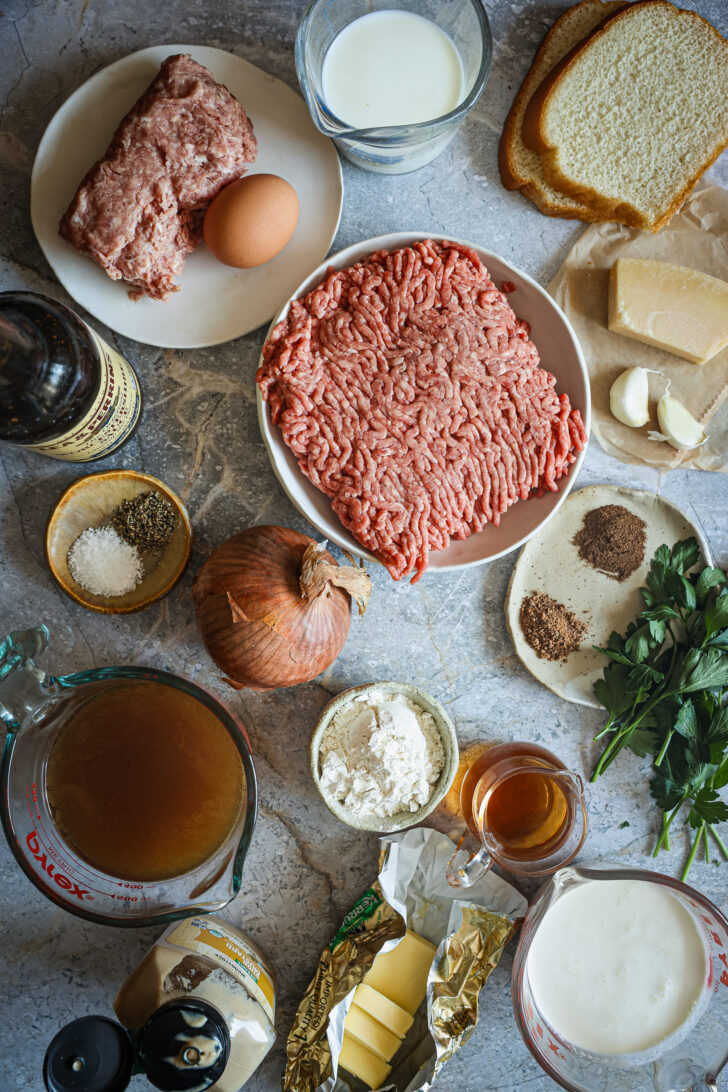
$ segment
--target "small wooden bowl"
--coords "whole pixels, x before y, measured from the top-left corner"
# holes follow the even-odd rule
[[[168,593],[181,577],[189,560],[192,534],[189,516],[180,499],[160,480],[150,475],[132,470],[101,471],[84,477],[71,484],[61,497],[51,515],[46,530],[45,547],[47,563],[53,576],[63,591],[76,602],[87,609],[106,614],[130,613],[144,609]],[[171,539],[163,551],[144,561],[146,574],[136,588],[123,596],[103,597],[87,591],[73,579],[68,568],[67,557],[71,545],[84,530],[102,526],[122,501],[153,490],[171,502],[177,514],[176,523]]]

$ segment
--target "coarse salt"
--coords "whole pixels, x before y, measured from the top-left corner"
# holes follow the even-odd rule
[[[105,597],[122,596],[133,590],[143,578],[143,568],[139,551],[121,538],[112,527],[88,528],[81,533],[71,546],[67,558],[69,570],[74,580],[86,590],[93,594]]]
[[[345,706],[333,717],[323,735],[320,748],[321,769],[320,782],[324,794],[342,803],[353,816],[373,815],[383,817],[417,810],[428,802],[444,765],[444,752],[440,735],[433,716],[403,695],[390,695],[374,692],[362,700],[356,700]]]

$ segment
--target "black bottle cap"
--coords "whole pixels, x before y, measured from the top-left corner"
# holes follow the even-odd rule
[[[211,1004],[194,996],[170,1001],[155,1011],[142,1030],[137,1041],[137,1057],[150,1082],[164,1092],[184,1092],[189,1089],[202,1090],[208,1088],[222,1076],[230,1054],[230,1037],[226,1022],[221,1013]]]
[[[69,1023],[56,1034],[46,1052],[43,1069],[44,1082],[48,1092],[122,1092],[126,1089],[132,1074],[134,1059],[134,1049],[128,1032],[119,1024],[102,1016],[88,1016]]]

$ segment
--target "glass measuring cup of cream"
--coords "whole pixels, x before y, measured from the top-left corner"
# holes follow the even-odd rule
[[[607,863],[561,869],[538,894],[524,921],[513,966],[512,995],[517,1025],[528,1048],[547,1073],[564,1088],[580,1092],[715,1090],[716,1077],[728,1059],[728,921],[714,905],[693,888],[657,873],[636,869],[618,869]]]
[[[95,922],[119,925],[142,925],[222,909],[239,890],[243,864],[256,818],[256,779],[245,731],[219,702],[191,682],[166,672],[140,667],[109,667],[56,677],[44,673],[33,660],[48,647],[48,630],[42,627],[12,634],[0,643],[0,714],[7,731],[2,763],[3,792],[0,815],[8,842],[23,871],[44,894],[62,908]]]
[[[435,0],[402,0],[395,9],[385,0],[312,0],[297,31],[295,50],[297,76],[315,125],[335,141],[343,154],[360,167],[382,173],[404,173],[419,169],[442,152],[482,92],[489,73],[492,56],[492,40],[486,12],[480,0],[440,3]]]
[[[546,749],[532,743],[504,743],[488,747],[465,772],[460,791],[461,811],[467,827],[448,865],[447,878],[452,886],[468,887],[495,862],[508,873],[524,876],[545,876],[573,860],[585,840],[588,823],[582,780]],[[462,863],[460,850],[469,833],[478,847],[466,863]]]

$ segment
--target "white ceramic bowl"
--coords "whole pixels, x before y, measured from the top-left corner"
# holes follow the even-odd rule
[[[395,249],[426,238],[442,241],[449,240],[472,248],[481,257],[497,287],[509,280],[516,288],[508,295],[517,317],[528,322],[544,368],[556,375],[558,391],[568,393],[572,405],[581,410],[587,434],[590,430],[591,408],[588,374],[576,336],[568,320],[545,290],[529,276],[478,245],[438,234],[419,231],[388,234],[352,245],[327,259],[303,282],[274,318],[270,330],[285,316],[292,300],[301,297],[322,281],[328,268],[344,269],[379,249]],[[462,541],[452,541],[445,550],[430,552],[429,570],[448,571],[485,563],[519,548],[557,511],[574,485],[586,453],[586,446],[572,466],[566,479],[561,480],[558,492],[516,503],[502,517],[499,527],[490,526]],[[329,499],[302,474],[294,456],[285,444],[279,429],[272,424],[269,407],[257,389],[258,414],[261,431],[273,468],[288,497],[301,514],[328,540],[366,560],[376,560],[343,526],[333,511]]]
[[[392,833],[415,825],[423,821],[445,797],[454,780],[459,761],[459,748],[454,725],[442,706],[419,687],[407,683],[387,681],[356,686],[341,693],[326,705],[318,720],[309,744],[309,761],[314,783],[328,809],[341,821],[354,828],[381,833]],[[439,778],[427,803],[415,812],[408,811],[385,817],[355,816],[339,802],[322,791],[320,776],[320,749],[323,736],[333,717],[344,707],[353,701],[365,698],[372,693],[382,693],[386,696],[403,695],[432,715],[440,735],[444,753],[444,764]]]

